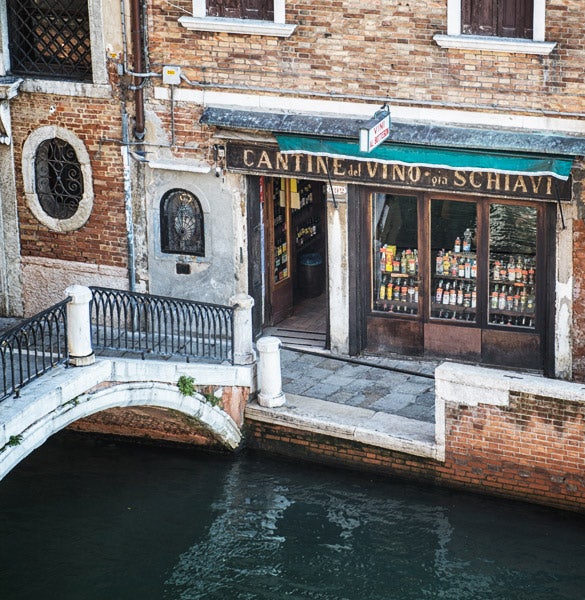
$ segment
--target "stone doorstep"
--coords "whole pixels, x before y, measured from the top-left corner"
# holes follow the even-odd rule
[[[283,406],[272,408],[262,407],[255,401],[248,404],[245,410],[245,419],[251,420],[354,441],[367,445],[396,451],[425,458],[437,459],[439,453],[435,438],[435,424],[429,423],[364,408],[350,406],[298,395],[286,394],[286,402]]]

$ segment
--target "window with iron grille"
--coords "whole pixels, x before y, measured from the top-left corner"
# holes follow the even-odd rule
[[[209,16],[240,19],[266,20],[271,21],[274,19],[274,0],[207,0],[207,13]]]
[[[88,0],[7,0],[7,8],[11,70],[12,74],[36,77],[65,79],[79,81],[92,81],[92,68]]]
[[[174,189],[167,192],[162,198],[160,207],[161,225],[161,249],[163,253],[184,254],[200,256],[205,256],[204,223],[204,218],[200,203],[196,196],[186,190]]]
[[[37,149],[35,160],[35,190],[40,204],[45,213],[55,219],[68,219],[76,214],[83,195],[83,178],[80,164],[74,149],[70,144],[60,138],[52,138],[41,142]]]

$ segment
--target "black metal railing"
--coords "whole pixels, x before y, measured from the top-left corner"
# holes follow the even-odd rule
[[[58,365],[66,362],[68,358],[67,327],[66,305],[70,300],[69,298],[63,301],[8,330],[0,334],[0,362],[1,374],[0,401],[12,395],[18,396],[22,387]]]
[[[95,350],[104,350],[140,353],[144,359],[147,354],[157,356],[184,356],[187,360],[194,359],[233,363],[234,331],[234,308],[225,306],[97,287],[91,287],[93,296],[91,311],[93,345]]]

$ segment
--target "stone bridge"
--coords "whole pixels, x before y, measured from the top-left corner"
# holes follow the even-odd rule
[[[210,365],[165,361],[116,358],[97,358],[93,364],[82,367],[59,367],[23,388],[19,397],[6,399],[0,405],[0,479],[29,454],[55,433],[75,423],[83,423],[88,417],[114,409],[125,409],[127,414],[136,407],[156,408],[165,412],[165,419],[156,418],[157,423],[172,421],[173,417],[181,423],[181,429],[187,436],[204,438],[211,444],[232,450],[240,445],[244,410],[249,395],[255,388],[256,365]],[[210,392],[185,395],[179,390],[178,381],[181,376],[192,378],[195,387]],[[171,432],[165,439],[174,439]]]

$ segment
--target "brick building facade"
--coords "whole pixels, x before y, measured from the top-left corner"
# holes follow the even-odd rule
[[[257,334],[292,314],[312,276],[321,294],[328,347],[337,354],[388,353],[438,357],[536,372],[562,379],[585,380],[585,251],[583,157],[585,153],[584,26],[580,4],[573,0],[527,0],[516,14],[495,1],[480,15],[473,0],[361,2],[217,2],[198,0],[100,0],[36,3],[1,0],[0,150],[2,241],[0,253],[1,315],[28,316],[61,299],[63,291],[71,283],[115,287],[224,304],[236,293],[248,293],[255,298],[254,328]],[[374,149],[359,148],[360,132],[390,113],[389,137]],[[452,445],[455,464],[457,432],[472,417],[472,433],[483,418],[479,407],[465,415],[453,414]]]

